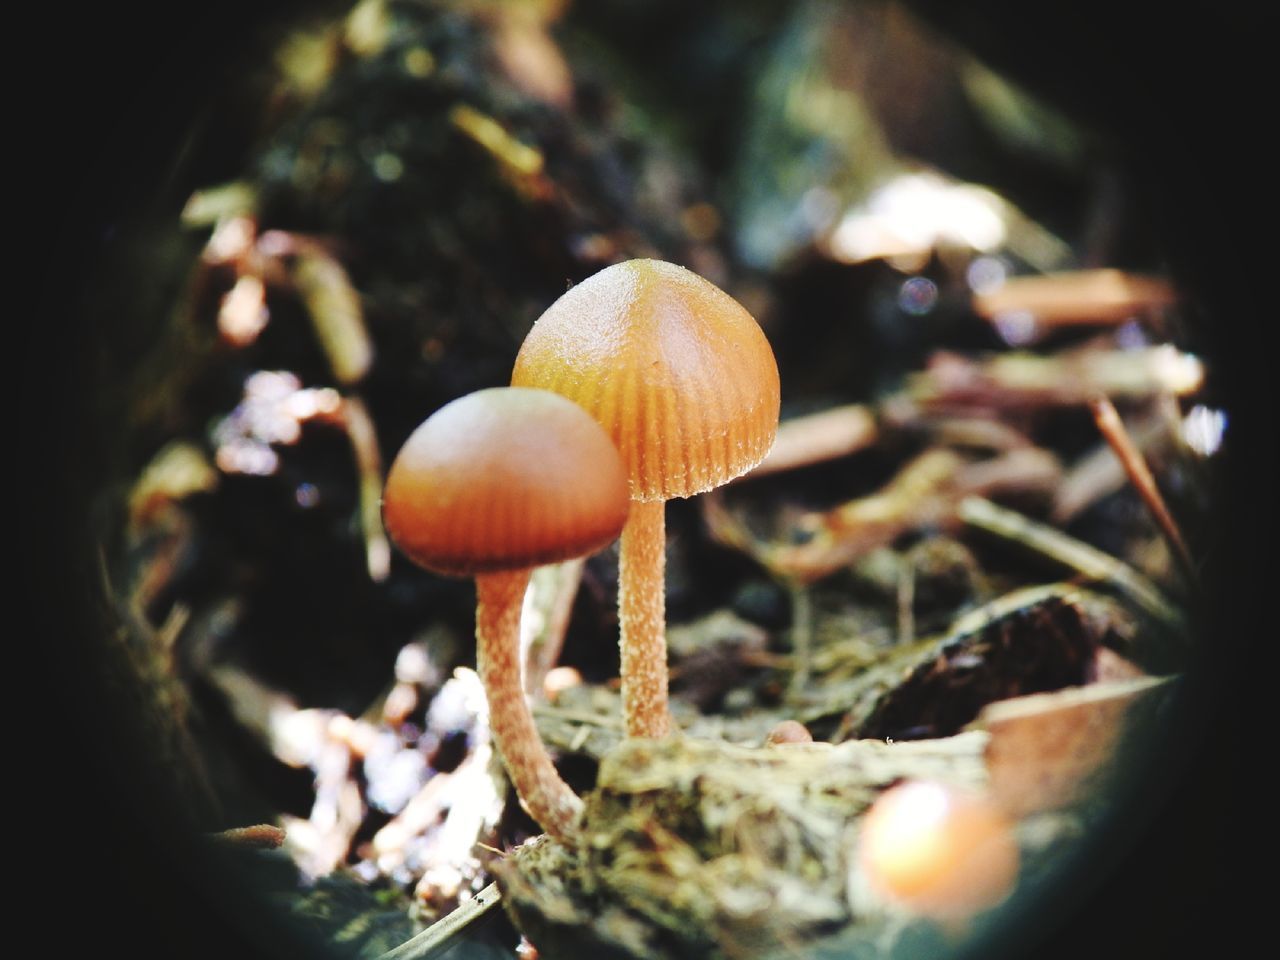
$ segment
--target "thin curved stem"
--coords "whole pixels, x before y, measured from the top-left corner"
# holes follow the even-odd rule
[[[633,501],[620,541],[619,601],[622,696],[626,732],[629,737],[662,738],[669,732],[671,724],[668,706],[668,670],[665,634],[665,501]]]
[[[477,666],[488,697],[493,739],[518,795],[531,816],[552,836],[569,841],[576,833],[583,803],[558,774],[539,735],[522,690],[518,636],[523,596],[531,574],[529,570],[481,574],[477,576]]]

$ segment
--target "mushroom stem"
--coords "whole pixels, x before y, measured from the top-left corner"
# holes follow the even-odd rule
[[[532,571],[524,569],[477,574],[477,667],[488,698],[493,739],[517,793],[531,816],[548,833],[561,840],[571,840],[576,833],[583,803],[558,774],[539,735],[523,692],[518,638],[523,597]]]
[[[633,500],[629,516],[620,538],[619,601],[622,695],[626,734],[630,737],[662,738],[669,732],[667,652],[665,637],[665,500],[637,501]]]

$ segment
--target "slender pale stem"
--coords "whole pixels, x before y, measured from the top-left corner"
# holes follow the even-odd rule
[[[790,692],[794,695],[798,695],[808,683],[812,664],[813,630],[814,617],[812,595],[808,586],[801,583],[794,583],[789,588],[792,604],[792,617],[791,640],[793,656],[795,664],[790,683]]]
[[[665,501],[634,501],[620,540],[619,599],[622,696],[626,732],[629,737],[662,738],[670,731],[670,718],[668,707],[668,671],[665,632]]]
[[[521,570],[477,575],[477,667],[488,698],[493,739],[516,790],[530,815],[552,836],[568,841],[575,835],[583,803],[558,774],[539,735],[522,689],[518,638],[523,597],[531,571]]]

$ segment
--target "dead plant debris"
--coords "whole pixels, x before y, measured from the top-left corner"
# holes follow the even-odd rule
[[[514,956],[516,935],[493,906],[541,953],[629,958],[806,956],[840,943],[878,960],[911,943],[943,948],[928,920],[866,895],[852,865],[863,813],[883,790],[904,780],[939,781],[979,793],[1013,820],[1026,874],[1041,874],[1105,813],[1118,764],[1174,696],[1189,661],[1195,562],[1210,545],[1205,481],[1223,425],[1211,402],[1212,371],[1179,340],[1177,290],[1158,271],[1072,270],[1072,264],[1108,262],[1085,229],[1064,238],[991,190],[955,182],[908,152],[884,98],[905,97],[926,117],[933,99],[913,88],[868,90],[836,67],[842,55],[879,56],[867,32],[894,49],[929,50],[910,24],[805,3],[778,28],[734,190],[712,191],[705,172],[614,90],[620,64],[581,40],[592,27],[560,3],[480,4],[363,0],[339,30],[295,36],[280,61],[273,130],[240,181],[196,193],[182,219],[200,242],[172,320],[185,353],[122,387],[140,439],[117,542],[103,550],[132,664],[213,834],[238,847],[280,847],[297,881],[281,897],[356,955],[421,960],[473,935]],[[525,686],[541,734],[587,807],[579,842],[541,839],[513,796],[489,741],[487,704],[473,669],[471,587],[433,578],[393,555],[381,527],[378,498],[387,456],[431,410],[466,391],[506,382],[520,337],[567,283],[636,255],[678,260],[729,289],[759,317],[779,356],[785,413],[772,456],[736,484],[669,510],[668,601],[674,735],[662,741],[624,739],[617,690],[616,551],[538,572],[532,579],[523,622]],[[955,97],[976,95],[950,53],[932,52]],[[947,219],[914,222],[923,190]],[[811,164],[817,155],[844,157],[839,176]],[[786,137],[762,138],[755,127],[771,118]],[[821,119],[782,103],[828,105]]]

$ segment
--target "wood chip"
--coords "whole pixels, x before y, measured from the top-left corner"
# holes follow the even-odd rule
[[[878,439],[878,431],[874,415],[868,408],[860,404],[851,404],[785,420],[779,426],[774,446],[762,462],[745,476],[754,478],[820,463],[851,454],[869,446]]]
[[[997,288],[973,295],[973,307],[978,314],[990,319],[1016,312],[1030,313],[1040,325],[1099,324],[1119,323],[1170,305],[1175,301],[1175,292],[1169,283],[1161,279],[1130,274],[1114,269],[1099,269],[1010,278]]]
[[[992,794],[1006,811],[1016,817],[1068,807],[1083,800],[1107,770],[1128,726],[1127,717],[1134,704],[1168,685],[1168,679],[1147,677],[1138,679],[1104,682],[996,702],[985,707],[973,725],[991,734],[985,753]]]

